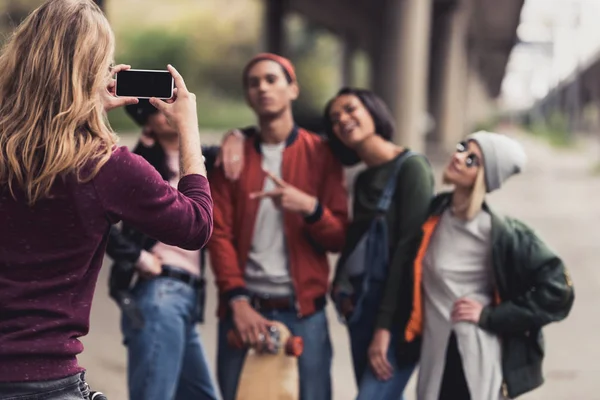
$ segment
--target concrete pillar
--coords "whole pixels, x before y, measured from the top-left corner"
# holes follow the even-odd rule
[[[388,105],[396,117],[396,135],[395,142],[418,151],[424,151],[424,132],[428,98],[427,90],[432,0],[388,0],[382,11],[382,24],[372,49],[372,89],[381,96]]]
[[[469,75],[476,73],[473,66],[469,65],[468,29],[469,25],[470,9],[468,1],[461,1],[449,16],[448,27],[444,40],[447,42],[443,49],[444,55],[444,62],[440,64],[442,76],[437,89],[437,97],[438,106],[435,117],[436,123],[436,131],[435,138],[437,143],[444,148],[451,146],[462,138],[466,133],[466,113],[467,95],[469,87]]]
[[[392,57],[384,52],[386,47],[390,47],[393,45],[390,42],[394,40],[393,38],[380,38],[379,41],[374,42],[370,50],[370,58],[371,62],[370,75],[370,85],[372,90],[385,101],[390,109],[394,109],[395,97],[390,89],[390,86],[395,86],[397,78],[390,66],[392,61]],[[381,32],[378,36],[384,35]]]
[[[429,103],[429,112],[435,125],[432,132],[428,132],[427,141],[435,143],[440,142],[441,134],[438,122],[440,120],[443,103],[440,89],[444,83],[446,67],[450,49],[450,42],[449,38],[454,7],[446,5],[455,3],[434,3],[434,9],[432,19],[431,46],[430,53],[429,83],[428,87]]]
[[[285,47],[286,40],[285,23],[285,18],[288,8],[288,0],[265,0],[265,45],[266,51],[285,56]]]
[[[472,131],[482,124],[486,124],[490,123],[492,118],[498,116],[498,104],[496,99],[492,98],[489,91],[489,86],[480,73],[476,71],[474,66],[470,66],[467,72],[466,100],[463,107],[465,118],[463,124],[463,135]],[[457,138],[463,136],[459,135]]]
[[[357,47],[356,42],[351,35],[345,35],[342,39],[342,46],[341,69],[341,83],[340,81],[341,87],[352,86],[354,81],[354,57]]]

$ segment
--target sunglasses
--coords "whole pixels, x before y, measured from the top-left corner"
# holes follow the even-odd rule
[[[479,158],[476,154],[472,153],[469,153],[465,159],[465,163],[467,167],[476,167],[480,166],[480,162]],[[456,152],[459,153],[463,153],[467,151],[468,150],[468,146],[467,142],[463,141],[463,142],[458,143],[456,147]]]

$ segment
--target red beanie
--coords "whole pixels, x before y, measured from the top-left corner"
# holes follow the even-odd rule
[[[292,82],[296,82],[297,78],[296,76],[294,67],[290,60],[281,56],[271,53],[260,53],[253,57],[246,65],[243,71],[243,78],[244,86],[246,86],[247,75],[250,68],[255,64],[260,61],[267,60],[273,61],[281,65],[282,67],[289,76]]]

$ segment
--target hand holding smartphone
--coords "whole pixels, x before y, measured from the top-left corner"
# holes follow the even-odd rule
[[[116,97],[116,80],[111,77],[108,81],[106,87],[101,88],[100,95],[102,103],[104,107],[104,111],[108,112],[113,109],[120,107],[126,106],[132,104],[136,104],[140,101],[134,97]],[[127,70],[131,68],[129,65],[120,64],[111,68],[112,75],[117,74],[121,71]]]
[[[174,79],[171,73],[167,70],[152,70],[128,69],[119,71],[116,76],[116,96],[121,97],[134,97],[140,99],[148,99],[152,98],[163,99],[172,99],[174,92]]]
[[[149,100],[151,104],[164,114],[170,124],[178,131],[180,139],[179,141],[180,151],[181,176],[185,176],[189,174],[198,174],[206,176],[206,169],[204,165],[201,149],[198,121],[196,102],[196,96],[188,90],[183,78],[175,68],[169,65],[168,70],[174,80],[176,87],[173,91],[174,95],[172,99],[162,100],[156,97],[151,97]]]

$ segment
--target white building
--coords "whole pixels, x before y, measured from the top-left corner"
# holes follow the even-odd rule
[[[514,49],[509,62],[503,85],[501,104],[502,108],[511,110],[528,108],[536,100],[545,96],[547,92],[573,73],[580,66],[586,65],[592,60],[600,56],[600,0],[526,0],[522,13],[520,26],[518,32],[520,43]]]

